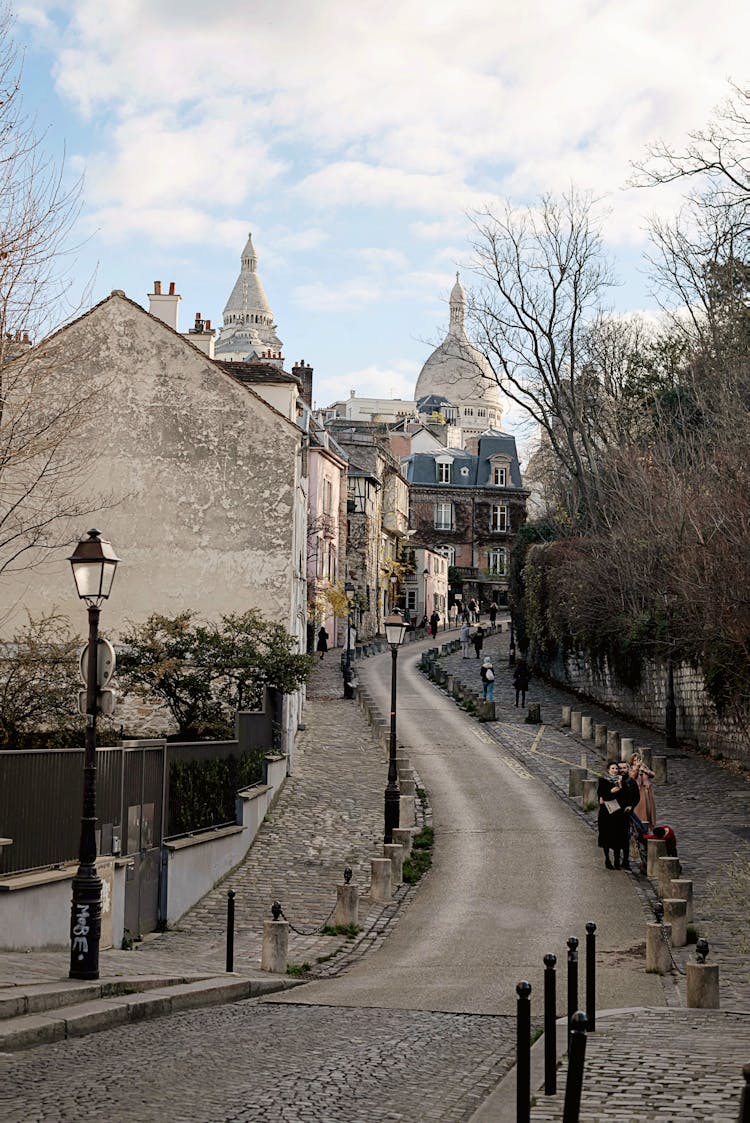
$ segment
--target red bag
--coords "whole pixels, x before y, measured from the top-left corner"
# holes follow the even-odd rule
[[[666,842],[667,856],[672,857],[677,857],[677,850],[676,835],[673,828],[668,825],[658,825],[654,827],[653,832],[644,834],[644,840],[653,839],[660,839]]]

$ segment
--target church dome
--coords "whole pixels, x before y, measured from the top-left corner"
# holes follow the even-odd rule
[[[500,417],[501,401],[498,384],[486,359],[469,341],[464,328],[465,295],[457,275],[450,297],[450,324],[448,334],[441,344],[433,351],[423,366],[417,382],[415,394],[416,400],[432,395],[443,396],[456,406],[468,403],[475,406],[492,408]]]
[[[250,233],[241,256],[241,270],[224,309],[223,326],[220,331],[215,350],[217,357],[236,361],[261,357],[268,357],[280,362],[282,346],[277,334],[271,307],[257,271],[258,260]]]

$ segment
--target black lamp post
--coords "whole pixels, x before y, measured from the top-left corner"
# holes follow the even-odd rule
[[[516,658],[516,652],[514,628],[514,623],[512,614],[511,613],[510,622],[510,636],[509,647],[508,666],[510,667],[515,666]]]
[[[352,618],[352,603],[355,590],[354,585],[348,580],[344,587],[347,599],[347,641],[344,674],[344,699],[352,699],[354,696],[354,690],[352,685],[351,666],[351,640]]]
[[[393,830],[399,826],[400,816],[400,791],[397,780],[396,753],[396,710],[397,688],[397,666],[398,650],[404,639],[406,626],[401,613],[397,609],[385,618],[384,625],[387,641],[391,647],[392,659],[390,729],[388,781],[384,797],[384,843],[391,843],[393,839]]]
[[[97,530],[90,530],[86,539],[80,541],[70,559],[78,595],[87,605],[89,628],[86,669],[86,718],[83,802],[78,869],[72,884],[70,978],[99,979],[99,948],[101,929],[101,896],[102,884],[96,870],[96,718],[99,711],[98,636],[100,605],[109,596],[119,560],[108,541],[102,540]]]

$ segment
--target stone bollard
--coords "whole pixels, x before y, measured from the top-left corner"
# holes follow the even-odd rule
[[[594,736],[595,748],[598,750],[605,751],[607,743],[607,726],[599,723],[595,723],[594,728]]]
[[[654,782],[658,784],[667,784],[667,756],[662,756],[654,755],[653,760]]]
[[[680,876],[681,870],[679,859],[675,857],[662,856],[656,860],[657,879],[659,895],[663,898],[671,897],[671,884],[672,880]]]
[[[410,767],[397,768],[398,777],[399,785],[402,781],[409,780],[414,781],[414,770]]]
[[[541,707],[540,703],[529,703],[527,710],[527,715],[524,720],[526,724],[541,724]]]
[[[588,715],[582,715],[581,722],[581,735],[583,739],[590,740],[593,738],[593,719]]]
[[[652,749],[648,746],[643,746],[638,750],[641,755],[642,761],[648,768],[652,768]]]
[[[582,795],[582,790],[583,782],[587,777],[587,769],[573,766],[568,769],[569,775],[568,793],[570,797],[577,797]]]
[[[383,850],[384,856],[391,861],[391,885],[393,890],[403,883],[403,868],[404,852],[403,847],[399,844],[394,842],[390,844],[384,844]]]
[[[416,785],[414,780],[404,780],[400,785],[400,809],[399,826],[408,828],[415,825],[415,814],[414,803],[416,791]]]
[[[646,972],[662,975],[668,974],[671,967],[671,961],[669,943],[671,936],[671,928],[669,924],[661,925],[653,922],[646,925]]]
[[[289,926],[288,922],[279,920],[265,920],[263,926],[262,954],[261,959],[261,970],[278,974],[285,974],[287,967],[288,943]]]
[[[408,857],[411,853],[414,833],[412,829],[403,827],[393,829],[393,842],[402,846],[404,858]]]
[[[371,900],[378,902],[389,902],[392,898],[392,888],[391,884],[392,872],[392,864],[390,858],[373,858],[371,862]]]
[[[592,810],[598,807],[598,800],[597,791],[598,781],[595,779],[584,779],[581,786],[582,790],[581,797],[583,810],[588,811]]]
[[[453,694],[454,684],[454,674],[447,674],[446,677],[446,683],[445,681],[446,690],[449,694]]]
[[[480,722],[494,722],[496,718],[495,704],[494,701],[483,701],[479,703],[479,711],[478,718]]]
[[[580,767],[588,769],[588,755],[586,751],[581,751],[579,758],[579,763]]]
[[[580,736],[582,725],[582,712],[574,710],[571,710],[570,717],[570,723],[571,731],[575,734],[579,734]]]
[[[606,743],[607,759],[608,763],[619,761],[619,733],[615,730],[608,730]]]
[[[561,723],[563,727],[570,727],[571,721],[571,705],[562,705],[562,714]]]
[[[694,920],[693,895],[693,881],[689,879],[676,878],[671,881],[667,895],[672,898],[681,899],[686,901],[686,920],[688,924],[692,924]]]
[[[620,743],[620,760],[628,763],[634,751],[634,742],[633,738],[622,737]]]
[[[666,857],[666,842],[662,839],[647,839],[647,877],[656,879],[658,875],[658,859],[661,857]]]
[[[340,927],[359,926],[359,888],[355,885],[350,883],[337,885],[337,901],[333,919],[333,927]]]
[[[713,964],[689,962],[687,966],[687,1008],[720,1009],[719,990],[719,964]]]
[[[684,947],[687,942],[686,901],[680,899],[672,898],[663,898],[665,922],[671,924],[672,932],[672,947]]]

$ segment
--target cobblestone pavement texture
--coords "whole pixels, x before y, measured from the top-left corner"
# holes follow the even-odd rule
[[[641,1011],[598,1019],[596,1033],[588,1035],[580,1123],[652,1123],[701,1123],[706,1120],[733,1123],[738,1119],[742,1084],[741,1070],[750,1055],[750,1023],[746,1017],[733,1013],[684,1010],[671,1012],[667,1020],[660,1011]],[[531,1123],[556,1123],[563,1118],[566,1069],[563,1065],[558,1074],[558,1092],[553,1098],[539,1094],[531,1111]]]
[[[94,1039],[75,1039],[0,1058],[0,1117],[7,1123],[133,1123],[266,1123],[271,1119],[284,1123],[382,1123],[386,1121],[458,1123],[468,1118],[510,1066],[514,1033],[513,1019],[433,1013],[262,1005],[255,1000],[103,1031]]]

